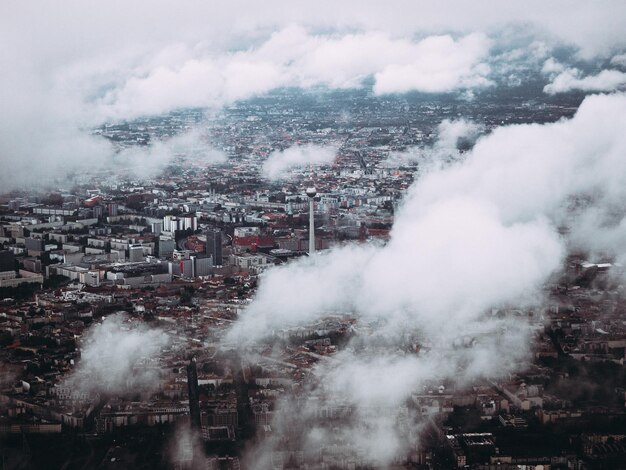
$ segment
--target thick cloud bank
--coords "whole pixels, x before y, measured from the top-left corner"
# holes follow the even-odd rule
[[[361,87],[364,79],[374,76],[374,92],[378,94],[401,93],[413,90],[427,92],[449,92],[454,90],[489,86],[493,83],[487,78],[490,68],[483,62],[487,57],[491,43],[485,34],[473,33],[456,39],[449,35],[433,36],[417,41],[405,38],[395,38],[389,34],[377,31],[342,35],[315,35],[298,26],[290,26],[273,33],[263,44],[241,51],[217,54],[179,47],[168,56],[169,63],[161,61],[146,70],[145,64],[135,68],[124,83],[105,94],[99,102],[102,112],[113,118],[157,113],[177,107],[204,106],[218,106],[284,86],[344,88]]]
[[[204,106],[214,108],[285,86],[343,88],[371,86],[379,96],[410,91],[468,93],[496,86],[518,86],[539,69],[536,63],[563,46],[571,47],[576,58],[590,61],[605,60],[613,55],[612,66],[623,66],[626,43],[622,25],[626,4],[617,0],[604,0],[601,8],[587,1],[539,1],[495,5],[451,0],[445,2],[397,0],[385,4],[323,1],[308,4],[271,1],[260,4],[244,0],[217,5],[194,1],[176,7],[164,1],[112,2],[95,16],[90,6],[73,0],[63,0],[64,9],[44,2],[3,2],[0,6],[0,41],[11,46],[0,49],[0,103],[0,162],[3,168],[0,183],[5,190],[50,182],[71,173],[111,165],[112,147],[89,135],[92,128],[104,123],[166,112],[180,108]],[[608,91],[624,86],[622,70],[604,70],[586,78],[568,68],[545,90],[554,94],[565,90]]]
[[[334,308],[355,310],[364,315],[384,315],[388,313],[410,311],[417,321],[422,317],[439,319],[441,315],[480,315],[485,308],[517,298],[538,287],[561,262],[562,245],[554,225],[571,216],[566,210],[568,198],[579,194],[594,195],[594,210],[616,206],[626,194],[626,166],[622,157],[626,152],[626,95],[594,95],[584,101],[573,119],[545,125],[520,125],[503,127],[480,139],[465,161],[425,175],[411,188],[396,218],[390,242],[383,248],[346,247],[271,271],[264,279],[255,302],[243,316],[234,334],[245,330],[245,337],[257,337],[289,321],[309,320]],[[610,227],[597,227],[599,232]]]
[[[493,315],[494,310],[513,306],[541,312],[541,288],[562,265],[566,244],[557,231],[557,224],[587,219],[609,208],[620,207],[626,192],[626,134],[626,96],[619,94],[588,97],[572,119],[544,125],[519,125],[503,127],[480,139],[465,159],[425,175],[414,184],[397,214],[390,241],[383,247],[345,246],[265,273],[255,299],[231,331],[228,339],[241,343],[259,340],[286,326],[305,324],[333,313],[349,313],[359,318],[359,325],[376,322],[371,334],[366,327],[352,345],[330,360],[319,362],[314,372],[321,384],[301,397],[297,407],[306,410],[295,419],[288,402],[283,405],[286,411],[275,425],[280,429],[307,429],[307,412],[313,415],[320,402],[346,403],[354,412],[353,420],[333,430],[302,431],[306,445],[323,446],[343,438],[364,451],[366,461],[387,464],[404,445],[397,411],[413,391],[433,382],[452,382],[462,387],[481,377],[497,377],[518,368],[530,349],[528,324],[523,316]],[[599,235],[615,243],[609,235],[624,223],[623,214],[610,224],[583,223],[586,232],[571,224],[581,246],[591,247]],[[591,203],[573,214],[569,201],[576,195],[593,195]],[[412,338],[424,347],[417,356],[407,353],[406,345]],[[614,253],[624,252],[624,243],[610,246]],[[388,408],[387,414],[373,411]]]

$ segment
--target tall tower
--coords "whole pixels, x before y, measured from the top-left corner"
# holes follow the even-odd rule
[[[306,189],[306,194],[309,199],[309,254],[312,254],[315,250],[315,243],[314,220],[314,198],[317,193],[315,186],[311,186]]]

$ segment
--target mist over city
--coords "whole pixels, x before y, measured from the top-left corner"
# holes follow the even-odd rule
[[[9,0],[0,5],[0,458],[2,469],[226,469],[292,470],[370,469],[581,470],[626,469],[626,3],[617,0],[497,2],[432,1],[204,2],[20,2]]]

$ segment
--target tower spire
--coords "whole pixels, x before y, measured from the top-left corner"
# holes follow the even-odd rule
[[[306,188],[306,195],[308,196],[309,200],[309,255],[312,255],[315,250],[315,243],[314,210],[314,198],[317,193],[314,183],[313,179],[312,164],[310,164],[310,186]]]

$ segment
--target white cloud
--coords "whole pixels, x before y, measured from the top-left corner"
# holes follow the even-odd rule
[[[90,394],[106,394],[134,396],[138,393],[155,392],[159,388],[161,371],[159,361],[160,352],[169,342],[167,335],[159,329],[151,329],[143,323],[132,322],[124,315],[116,314],[106,318],[102,323],[96,323],[86,332],[80,347],[81,356],[75,370],[67,379],[66,384],[74,390]]]
[[[401,93],[414,90],[426,92],[447,92],[462,88],[472,88],[489,86],[493,84],[487,77],[490,70],[488,65],[483,62],[486,58],[489,50],[489,41],[485,35],[479,34],[473,34],[456,41],[451,36],[435,36],[424,39],[414,46],[406,61],[398,63],[390,63],[375,75],[374,91],[378,94]]]
[[[6,190],[18,188],[45,189],[56,184],[63,186],[72,183],[74,177],[83,174],[89,175],[106,170],[112,170],[127,177],[142,179],[153,178],[177,158],[207,165],[218,164],[226,161],[226,155],[221,151],[214,148],[197,128],[163,140],[155,140],[148,145],[127,147],[119,151],[107,139],[75,129],[72,124],[58,127],[47,120],[53,116],[44,114],[45,125],[37,132],[32,133],[27,129],[17,129],[4,143],[5,147],[15,155],[21,156],[20,161],[4,167],[4,171],[0,173],[0,186]]]
[[[624,54],[615,55],[610,61],[612,65],[623,66],[621,67],[626,67],[626,53],[622,53]]]
[[[95,16],[90,6],[74,0],[64,0],[64,8],[44,2],[3,2],[0,6],[0,42],[11,45],[0,50],[0,100],[4,105],[0,123],[0,160],[10,175],[1,182],[9,188],[40,181],[39,175],[62,176],[69,171],[110,157],[110,148],[86,136],[89,128],[108,119],[126,119],[187,106],[217,106],[286,85],[305,86],[322,85],[334,88],[360,86],[364,77],[376,75],[375,89],[379,94],[415,90],[434,92],[459,90],[471,97],[471,88],[489,86],[494,79],[514,85],[521,83],[515,60],[526,60],[513,39],[500,31],[519,31],[536,37],[533,44],[543,44],[531,54],[560,45],[575,45],[583,58],[603,57],[626,46],[622,22],[626,4],[617,0],[607,0],[603,9],[581,0],[574,3],[558,0],[547,5],[539,0],[504,5],[470,4],[461,0],[444,2],[398,0],[382,5],[353,1],[285,4],[274,0],[260,4],[243,0],[217,5],[196,1],[175,7],[165,1],[111,2]],[[503,61],[510,60],[509,66],[497,71],[488,51],[495,39],[518,48],[515,54],[492,50]],[[612,73],[582,85],[587,89],[606,89],[621,78]],[[508,70],[507,77],[498,76]]]
[[[176,159],[183,161],[190,161],[206,165],[218,164],[226,162],[227,158],[224,152],[213,148],[202,135],[200,129],[194,129],[164,140],[155,142],[147,146],[138,146],[128,147],[111,157],[109,162],[100,162],[101,167],[110,162],[118,168],[118,172],[123,167],[126,175],[135,177],[139,179],[149,179],[157,176],[171,163]]]
[[[554,59],[554,58],[550,57],[543,63],[542,70],[541,68],[542,73],[550,75],[551,74],[555,75],[563,72],[566,68],[564,65]]]
[[[484,129],[483,125],[464,119],[451,120],[447,119],[441,122],[438,127],[438,138],[436,146],[451,149],[456,149],[463,141],[467,141],[473,143]]]
[[[214,58],[191,58],[182,63],[171,66],[159,65],[145,74],[143,70],[138,74],[131,73],[130,77],[119,87],[108,92],[98,103],[102,115],[114,119],[120,119],[162,113],[173,109],[189,107],[211,107],[216,108],[239,99],[244,99],[286,84],[279,65],[248,57],[246,53]]]
[[[320,400],[347,403],[355,409],[353,420],[332,430],[332,439],[343,439],[360,448],[367,461],[385,465],[395,454],[380,449],[376,441],[379,432],[391,440],[385,448],[403,450],[403,441],[394,415],[411,392],[434,381],[448,381],[464,387],[481,377],[497,377],[517,369],[530,351],[529,331],[524,317],[508,316],[501,318],[489,314],[491,307],[541,305],[541,288],[562,265],[566,245],[556,228],[556,223],[571,215],[567,208],[570,197],[581,194],[594,194],[594,203],[577,215],[583,218],[619,205],[626,195],[626,167],[623,156],[626,151],[626,94],[588,96],[572,119],[544,125],[516,125],[499,128],[479,140],[466,159],[428,174],[414,183],[396,217],[390,240],[384,247],[346,246],[268,271],[261,280],[257,296],[229,333],[228,339],[239,344],[257,340],[281,328],[308,323],[332,313],[347,312],[359,318],[360,325],[375,320],[373,333],[358,336],[357,345],[337,355],[336,360],[320,361],[314,372],[316,388],[305,391],[314,412]],[[609,241],[612,253],[624,253],[626,238],[614,235],[626,222],[618,217],[609,228],[598,226],[590,232],[577,231],[577,243],[585,247],[593,247],[598,235]],[[411,334],[425,347],[417,356],[410,355],[403,346]],[[332,445],[323,432],[316,430],[308,445]],[[302,429],[310,429],[306,411],[295,419]],[[376,430],[367,436],[358,431],[365,429]],[[381,415],[380,406],[390,409]]]
[[[487,57],[490,42],[484,34],[474,33],[456,40],[450,36],[432,36],[419,41],[395,37],[383,32],[371,32],[340,35],[319,35],[308,33],[304,28],[292,25],[274,33],[262,45],[233,53],[206,55],[205,51],[179,51],[181,62],[168,65],[150,60],[158,64],[151,69],[142,64],[132,71],[124,84],[109,91],[99,102],[103,114],[115,118],[157,113],[180,107],[201,106],[215,107],[284,86],[308,87],[321,85],[333,88],[359,88],[366,77],[375,76],[374,91],[379,94],[403,92],[414,90],[426,92],[448,92],[463,88],[485,87],[493,84],[488,78],[489,66],[482,62]]]
[[[552,95],[576,90],[588,92],[609,92],[623,89],[626,84],[626,73],[615,70],[603,70],[595,75],[584,76],[578,69],[572,68],[566,68],[557,75],[552,78],[551,82],[544,87],[544,92]]]
[[[262,279],[257,297],[232,333],[232,339],[244,340],[261,337],[285,325],[310,321],[329,312],[354,311],[364,318],[382,318],[398,327],[403,324],[441,332],[449,325],[476,321],[487,308],[521,298],[534,291],[551,272],[558,268],[562,251],[557,236],[544,220],[535,220],[510,226],[500,221],[497,211],[481,201],[457,198],[418,209],[416,200],[410,199],[394,227],[392,239],[383,249],[348,247],[317,255],[311,259],[273,270]]]
[[[261,170],[263,176],[269,179],[279,179],[285,176],[285,173],[292,169],[305,167],[310,165],[314,166],[327,164],[331,164],[335,159],[337,148],[333,146],[323,146],[311,144],[294,146],[284,150],[272,152],[264,163]]]
[[[391,153],[385,163],[387,166],[397,166],[408,163],[418,163],[420,166],[420,174],[424,171],[431,171],[435,168],[439,168],[452,162],[458,160],[461,156],[461,149],[465,150],[473,145],[478,138],[484,131],[484,126],[466,119],[461,119],[453,120],[445,119],[437,126],[437,139],[431,147],[412,147],[404,151]]]
[[[617,204],[626,194],[626,168],[621,157],[626,151],[626,95],[588,96],[573,119],[545,125],[518,125],[499,128],[479,140],[466,160],[426,175],[414,184],[396,217],[390,242],[383,248],[346,247],[271,271],[264,277],[255,302],[242,317],[239,327],[248,334],[261,335],[289,321],[308,321],[334,308],[359,311],[362,315],[388,315],[409,312],[412,321],[440,324],[442,314],[473,318],[489,306],[517,298],[534,289],[559,265],[562,249],[560,237],[549,220],[561,220],[568,197],[577,194],[595,194],[599,204]]]

